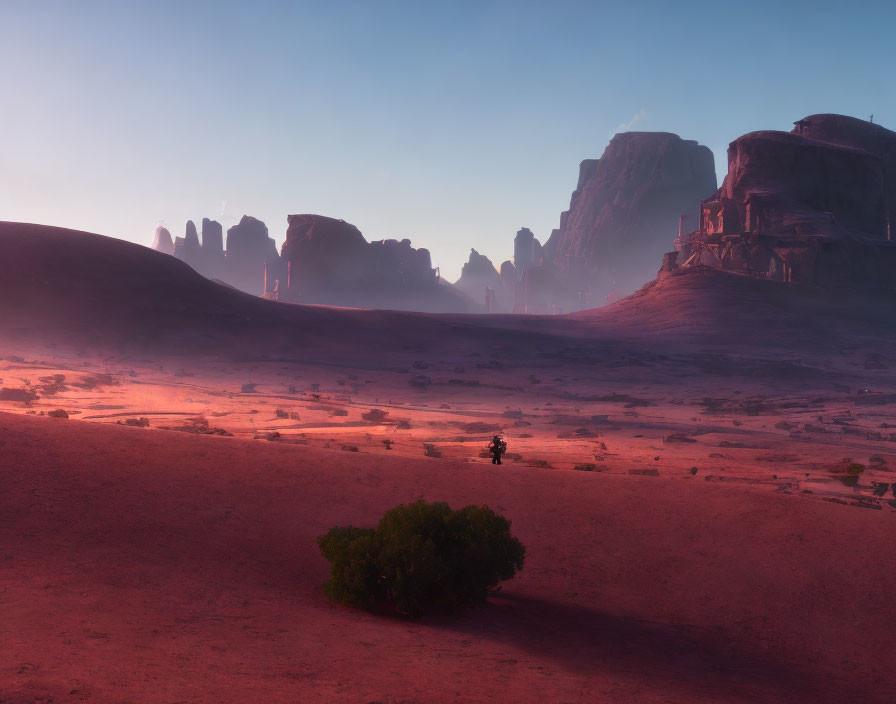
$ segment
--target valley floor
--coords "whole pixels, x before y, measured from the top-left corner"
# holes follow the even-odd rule
[[[798,494],[662,476],[637,476],[439,459],[183,433],[0,413],[0,702],[448,702],[889,702],[896,685],[896,642],[892,616],[893,517],[886,512],[806,499]],[[319,589],[329,570],[314,541],[333,524],[373,525],[386,508],[420,497],[459,505],[488,504],[512,520],[514,532],[528,548],[526,567],[482,611],[430,615],[418,621],[353,611],[330,604]]]

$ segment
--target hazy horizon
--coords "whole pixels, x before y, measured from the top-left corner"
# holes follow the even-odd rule
[[[353,222],[369,240],[409,237],[416,247],[427,247],[446,278],[456,280],[472,246],[498,264],[511,256],[513,234],[528,226],[544,243],[567,205],[581,159],[599,157],[613,133],[626,130],[667,131],[709,146],[715,154],[717,179],[724,177],[727,144],[743,133],[763,129],[789,130],[796,119],[819,111],[846,114],[892,127],[896,122],[888,39],[896,8],[873,1],[834,9],[806,3],[753,2],[749,10],[707,2],[561,3],[496,2],[438,4],[340,2],[78,3],[0,0],[0,59],[9,68],[0,77],[5,102],[0,140],[0,219],[36,222],[92,231],[148,245],[158,224],[181,236],[187,219],[216,218],[228,229],[246,213],[263,220],[280,246],[289,213],[316,213]]]

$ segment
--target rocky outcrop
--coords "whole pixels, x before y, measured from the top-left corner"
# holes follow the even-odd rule
[[[520,229],[514,241],[513,312],[547,313],[566,312],[597,306],[632,292],[654,277],[682,219],[696,220],[699,209],[695,203],[716,189],[717,184],[712,153],[708,148],[670,133],[630,132],[615,135],[600,158],[581,161],[576,188],[571,197],[569,209],[561,213],[560,223],[543,247],[528,228]]]
[[[469,307],[463,296],[442,284],[436,271],[432,267],[429,250],[412,248],[410,240],[387,239],[368,243],[358,229],[345,221],[314,214],[288,215],[288,228],[280,256],[286,268],[286,286],[280,286],[279,298],[286,301],[370,308],[385,308],[436,312],[463,311]]]
[[[567,292],[567,305],[577,306],[583,291],[598,301],[609,295],[626,295],[652,279],[673,237],[682,214],[696,222],[697,212],[696,201],[716,190],[716,178],[712,153],[708,148],[670,133],[629,132],[615,135],[600,159],[581,162],[577,187],[571,198],[569,210],[562,214],[560,227],[554,231],[545,247],[544,262],[564,273],[563,278],[573,290]]]
[[[517,233],[514,239],[514,263],[519,272],[524,272],[541,263],[543,256],[543,249],[541,244],[529,228],[521,228]]]
[[[219,280],[246,292],[261,296],[266,290],[266,271],[271,270],[271,288],[276,285],[276,280],[285,277],[280,275],[280,259],[274,240],[268,236],[267,228],[264,223],[250,216],[244,216],[239,224],[229,229],[227,235],[227,251],[224,250],[223,231],[220,223],[204,218],[202,222],[202,238],[201,243],[194,221],[186,222],[185,235],[172,242],[170,233],[163,226],[157,229],[152,248],[158,251],[173,255],[207,278]]]
[[[216,221],[203,217],[201,230],[202,240],[202,273],[209,278],[216,279],[222,279],[225,275],[225,256],[222,225]]]
[[[475,249],[471,249],[469,260],[462,268],[461,277],[455,282],[454,286],[475,301],[484,305],[487,312],[509,312],[512,307],[512,288],[506,290],[503,280],[489,258],[478,253]]]
[[[195,225],[192,220],[186,222],[185,236],[176,238],[175,245],[174,255],[195,269],[200,270],[203,264],[203,253],[198,234]]]
[[[175,246],[170,233],[166,228],[160,226],[156,229],[152,247],[152,249],[166,254],[173,255],[175,251]]]
[[[793,132],[762,131],[746,134],[730,144],[728,152],[728,173],[720,189],[701,202],[698,228],[676,240],[676,252],[668,255],[662,269],[697,266],[711,266],[746,275],[786,282],[840,288],[871,287],[896,288],[896,245],[891,240],[891,222],[896,204],[896,134],[878,125],[838,115],[814,115],[796,122]]]
[[[880,125],[846,116],[831,114],[810,115],[796,122],[793,133],[815,140],[861,150],[874,155],[879,159],[883,168],[883,187],[889,228],[896,227],[891,221],[896,219],[896,133],[887,129]],[[896,235],[888,229],[888,236],[896,240]]]
[[[266,268],[279,268],[280,260],[275,241],[268,236],[268,228],[263,222],[253,217],[244,215],[238,224],[227,230],[224,281],[244,291],[260,295],[264,294],[268,288],[265,279]],[[270,277],[276,279],[280,277]]]
[[[203,218],[202,223],[202,249],[209,255],[214,256],[224,256],[223,230],[222,226],[219,222],[211,220],[207,218]]]

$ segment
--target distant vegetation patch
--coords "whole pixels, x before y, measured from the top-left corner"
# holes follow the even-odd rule
[[[380,409],[375,408],[361,415],[362,419],[372,423],[380,423],[384,422],[389,413]]]

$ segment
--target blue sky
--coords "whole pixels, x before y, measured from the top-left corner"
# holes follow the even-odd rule
[[[741,134],[758,129],[790,129],[794,120],[811,113],[834,112],[868,118],[896,129],[896,54],[892,42],[896,3],[880,2],[502,2],[362,2],[92,1],[0,0],[0,219],[39,222],[87,230],[148,244],[158,223],[181,235],[187,218],[213,217],[229,228],[244,213],[261,218],[281,244],[288,213],[311,212],[342,218],[357,225],[368,239],[407,237],[431,250],[444,275],[455,279],[472,246],[498,262],[510,256],[515,230],[526,225],[544,242],[568,203],[581,159],[599,157],[612,133],[627,128],[673,132],[713,148],[719,180],[724,176],[726,144]]]

